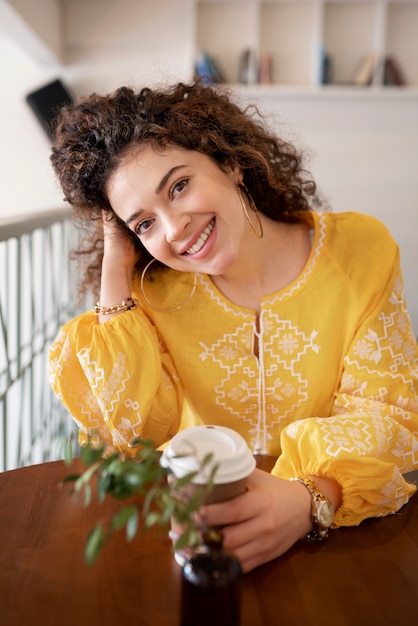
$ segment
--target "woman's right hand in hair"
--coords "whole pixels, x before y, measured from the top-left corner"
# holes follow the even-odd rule
[[[126,232],[115,216],[110,217],[107,211],[103,215],[104,247],[104,254],[102,263],[101,284],[100,297],[99,302],[101,306],[108,307],[120,304],[125,300],[132,296],[132,279],[133,269],[138,259],[138,251],[131,236]],[[123,312],[99,316],[99,322],[102,323]]]
[[[122,267],[132,271],[139,257],[138,252],[131,235],[126,231],[124,226],[120,223],[115,215],[105,211],[103,215],[104,249],[104,256],[103,263],[111,262]]]

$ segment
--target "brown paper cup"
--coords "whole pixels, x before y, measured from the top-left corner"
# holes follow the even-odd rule
[[[212,454],[211,463],[198,473],[193,482],[182,489],[181,497],[189,499],[195,489],[207,484],[212,468],[217,467],[214,477],[214,485],[204,501],[208,504],[227,501],[245,492],[247,479],[256,466],[255,460],[244,439],[237,433],[229,428],[218,426],[205,425],[190,428],[180,432],[173,438],[163,454],[161,462],[166,467],[170,468],[173,474],[172,481],[200,468],[202,460],[210,453]],[[172,518],[170,536],[174,544],[183,530]],[[188,549],[174,552],[175,560],[181,565],[186,561]]]

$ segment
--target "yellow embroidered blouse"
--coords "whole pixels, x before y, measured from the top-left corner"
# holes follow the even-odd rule
[[[343,488],[343,503],[337,513],[334,525],[355,525],[365,518],[397,511],[416,490],[401,475],[418,467],[418,351],[404,299],[398,248],[384,226],[374,218],[354,213],[311,213],[314,234],[311,253],[303,272],[291,285],[262,299],[258,330],[255,312],[232,304],[218,291],[208,276],[197,274],[197,289],[192,299],[178,311],[160,312],[145,304],[99,325],[94,312],[86,312],[63,327],[50,352],[50,380],[52,386],[79,425],[81,442],[97,432],[111,447],[130,454],[129,441],[136,436],[148,437],[160,446],[182,428],[199,423],[225,424],[242,434],[254,452],[279,456],[272,473],[285,478],[306,474],[336,478]],[[192,274],[176,274],[171,269],[146,285],[148,299],[164,308],[186,301],[192,285]],[[253,351],[257,340],[258,354]]]

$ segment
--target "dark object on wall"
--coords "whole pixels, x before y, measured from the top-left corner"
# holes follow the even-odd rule
[[[55,118],[62,106],[73,102],[73,98],[61,81],[58,79],[41,88],[28,94],[26,100],[47,134],[52,141],[53,136],[53,122]]]

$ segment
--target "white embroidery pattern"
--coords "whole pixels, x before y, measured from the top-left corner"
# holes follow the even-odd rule
[[[127,444],[137,433],[137,429],[142,423],[138,401],[126,398],[122,406],[121,397],[126,389],[126,384],[131,378],[126,366],[127,355],[117,352],[111,373],[103,385],[104,371],[96,362],[91,360],[88,348],[84,348],[77,354],[83,365],[84,372],[93,391],[98,390],[96,396],[106,424],[114,422],[117,415],[117,428],[109,428],[112,432],[114,445]],[[123,405],[128,418],[120,410]]]
[[[253,338],[255,333],[254,322],[245,322],[232,333],[225,334],[215,343],[210,346],[204,346],[200,357],[202,361],[210,359],[219,366],[221,376],[220,383],[215,386],[216,403],[237,419],[248,423],[251,442],[254,452],[264,454],[268,452],[268,443],[272,438],[271,432],[277,424],[291,418],[296,409],[308,399],[308,380],[302,377],[299,366],[304,356],[309,352],[319,353],[319,346],[315,341],[318,332],[312,331],[309,336],[292,324],[291,320],[281,320],[278,315],[269,310],[263,312],[260,318],[259,349],[260,356],[258,360],[251,355]],[[293,400],[291,404],[286,403],[287,409],[282,413],[281,401],[285,398]],[[285,371],[285,377],[280,373]]]
[[[72,383],[65,374],[66,370],[64,366],[77,358],[72,349],[70,342],[67,341],[67,333],[61,329],[54,346],[60,345],[61,351],[61,358],[49,362],[49,381],[53,387],[55,378],[61,378],[76,410],[72,416],[80,430],[88,436],[92,436],[96,433],[101,433],[108,435],[108,429],[103,425],[99,407],[88,381],[82,387],[78,386],[75,389]],[[76,415],[85,416],[88,429]],[[63,401],[62,393],[57,392],[58,397]],[[59,360],[62,364],[60,367]]]
[[[260,315],[260,327],[261,331],[258,335],[260,358],[250,357],[254,338],[257,332],[253,321],[244,321],[233,333],[225,334],[212,346],[202,344],[203,350],[200,357],[203,361],[209,357],[225,373],[219,385],[215,386],[216,402],[237,419],[250,423],[249,433],[254,453],[268,454],[268,445],[277,424],[291,419],[295,410],[305,402],[308,396],[308,380],[303,378],[296,367],[309,349],[318,354],[320,347],[315,342],[317,331],[312,331],[309,337],[289,320],[281,320],[272,310],[272,304],[291,296],[304,285],[313,271],[324,245],[326,233],[326,216],[317,211],[316,240],[308,265],[297,281],[271,298],[263,298],[263,304],[269,309]],[[213,285],[205,276],[199,274],[198,279],[204,288],[222,309],[239,317],[249,318],[248,312],[236,308],[218,294]],[[281,413],[281,400],[294,397],[294,401],[285,412]],[[280,371],[286,370],[285,382],[280,375]],[[293,382],[288,382],[289,372]]]
[[[357,340],[353,348],[353,357],[347,356],[346,360],[349,365],[354,365],[359,369],[365,369],[370,375],[381,375],[375,366],[379,364],[384,354],[388,352],[391,363],[390,374],[393,378],[400,377],[404,383],[410,383],[400,372],[400,367],[405,368],[410,362],[410,358],[416,354],[416,342],[410,326],[406,322],[408,313],[407,312],[401,280],[397,278],[394,282],[392,292],[388,300],[392,312],[383,311],[378,315],[378,319],[381,323],[378,330],[369,328],[365,334]],[[412,378],[418,378],[418,358],[415,357],[412,373]]]
[[[418,373],[415,338],[410,334],[401,281],[396,278],[392,290],[373,327],[368,327],[356,341],[351,352],[345,359],[346,370],[343,374],[335,410],[336,416],[317,420],[325,447],[325,452],[329,457],[343,459],[352,456],[367,456],[379,458],[393,464],[393,477],[382,486],[376,504],[385,509],[398,510],[408,499],[402,474],[415,468],[418,463],[418,441],[415,433],[410,430],[408,424],[411,419],[411,412],[418,412],[418,398],[416,392],[416,382]],[[286,427],[286,435],[295,440],[305,423],[301,420]],[[411,392],[400,391],[397,398],[390,397],[389,388],[393,389],[393,383],[385,384],[387,377],[399,382],[400,388],[407,389]],[[383,359],[389,363],[389,367],[379,367]]]
[[[396,468],[394,468],[392,480],[387,482],[380,490],[382,497],[377,499],[376,504],[392,509],[399,510],[408,500],[408,496],[405,492],[405,487],[404,480],[400,471]]]
[[[395,457],[397,466],[402,473],[408,471],[418,464],[418,444],[413,432],[402,426],[402,420],[406,425],[411,419],[411,412],[418,412],[418,397],[414,391],[414,382],[418,375],[415,338],[408,331],[407,315],[401,280],[397,278],[394,282],[392,291],[382,312],[377,317],[379,323],[373,328],[369,328],[356,340],[351,353],[345,358],[345,364],[349,371],[344,372],[341,381],[340,394],[334,411],[342,416],[320,420],[323,439],[327,444],[326,454],[337,458],[341,452],[376,455],[391,461]],[[406,397],[400,392],[395,402],[389,395],[389,390],[383,380],[388,376],[412,392]],[[390,494],[391,499],[395,498],[400,486],[396,481],[388,486],[384,495]],[[390,366],[381,369],[377,368],[382,359],[386,359]],[[371,381],[382,380],[382,384],[371,389]],[[353,372],[355,368],[363,380],[358,379]],[[297,428],[291,431],[291,437],[296,436]],[[343,413],[351,413],[351,417],[343,418]],[[416,357],[411,363],[410,356]],[[408,364],[410,376],[404,373],[408,371]]]

